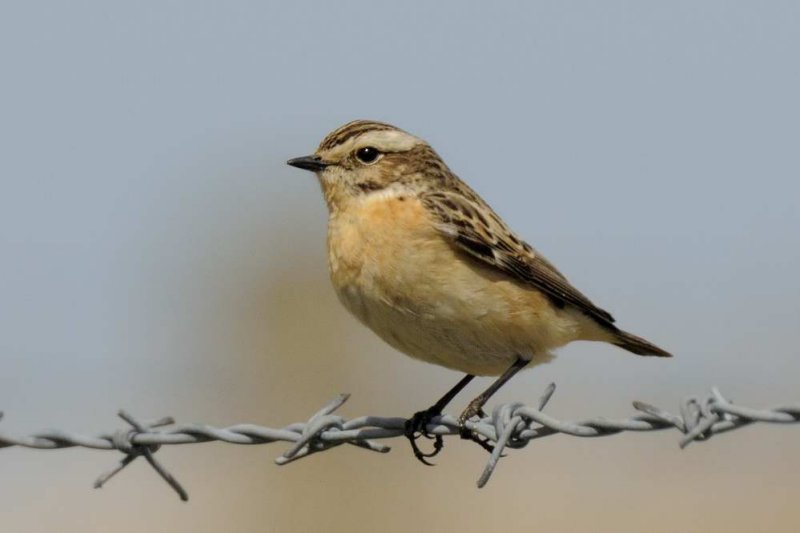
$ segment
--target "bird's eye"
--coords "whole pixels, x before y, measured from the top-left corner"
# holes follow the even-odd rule
[[[371,164],[376,162],[381,154],[377,149],[373,147],[368,146],[360,148],[356,151],[356,156],[358,160],[365,164]]]

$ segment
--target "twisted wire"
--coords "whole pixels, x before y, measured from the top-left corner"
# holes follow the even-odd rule
[[[281,428],[273,428],[252,424],[239,424],[223,428],[197,423],[179,424],[169,417],[142,422],[123,410],[118,413],[130,428],[88,436],[54,429],[16,436],[0,430],[0,448],[15,446],[39,449],[60,449],[74,447],[120,451],[125,455],[118,464],[97,479],[94,487],[99,488],[138,457],[143,457],[185,502],[189,495],[176,479],[155,457],[160,446],[216,441],[242,445],[252,445],[287,442],[292,445],[274,461],[281,465],[346,443],[376,452],[387,453],[391,448],[374,441],[405,436],[406,417],[363,416],[349,420],[333,413],[349,399],[349,394],[340,394],[305,422],[294,423]],[[756,423],[788,424],[800,422],[800,405],[780,406],[769,409],[754,409],[733,404],[714,387],[706,397],[690,397],[681,402],[678,416],[644,402],[634,401],[633,406],[639,413],[627,419],[594,418],[580,421],[561,421],[543,412],[556,389],[551,383],[534,408],[517,402],[498,405],[488,417],[466,422],[467,429],[486,440],[494,447],[476,484],[481,488],[487,483],[506,449],[522,448],[533,440],[558,434],[580,437],[602,437],[629,431],[637,432],[676,429],[683,433],[678,445],[683,449],[692,442],[708,440],[713,436]],[[445,436],[460,435],[460,429],[456,417],[446,414],[432,419],[427,429],[430,434]]]

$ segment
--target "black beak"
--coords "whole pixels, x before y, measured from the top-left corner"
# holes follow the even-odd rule
[[[302,169],[316,172],[324,170],[330,163],[325,162],[318,156],[313,155],[311,156],[306,156],[294,158],[287,161],[287,164],[294,167]]]

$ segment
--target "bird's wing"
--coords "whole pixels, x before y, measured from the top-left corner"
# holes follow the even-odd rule
[[[536,288],[546,294],[557,306],[567,304],[575,307],[607,328],[615,329],[613,317],[606,311],[597,307],[568,281],[552,264],[529,245],[517,237],[481,198],[460,181],[455,189],[446,191],[430,191],[420,196],[421,200],[433,217],[437,230],[459,250],[518,281]]]

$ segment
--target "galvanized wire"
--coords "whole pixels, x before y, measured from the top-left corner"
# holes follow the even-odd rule
[[[119,464],[99,477],[94,486],[98,488],[138,457],[142,456],[185,502],[189,496],[173,476],[154,457],[161,445],[189,444],[216,441],[244,445],[267,444],[279,441],[293,443],[276,461],[279,466],[346,443],[383,454],[391,449],[375,440],[404,437],[406,418],[365,416],[348,420],[334,413],[350,396],[342,393],[318,411],[306,422],[293,423],[282,428],[273,428],[251,424],[239,424],[223,428],[202,424],[178,424],[168,417],[151,421],[140,421],[122,410],[119,415],[131,428],[89,436],[58,430],[47,430],[19,437],[0,430],[0,448],[15,446],[40,449],[62,449],[76,446],[102,450],[117,450],[125,454]],[[728,400],[714,387],[708,396],[687,398],[680,405],[680,414],[676,415],[642,402],[632,402],[639,414],[626,419],[596,418],[574,422],[559,420],[542,412],[555,391],[555,384],[550,384],[535,408],[519,403],[498,404],[490,416],[465,423],[466,428],[489,443],[493,449],[476,485],[483,487],[489,480],[505,450],[524,447],[532,440],[559,434],[581,437],[601,437],[628,431],[635,432],[676,429],[684,435],[679,442],[680,447],[757,422],[783,424],[800,422],[800,406],[781,406],[768,409],[755,409],[736,405]],[[444,436],[460,435],[461,430],[455,417],[448,414],[433,418],[427,429],[430,434]]]

